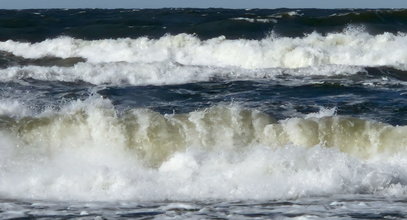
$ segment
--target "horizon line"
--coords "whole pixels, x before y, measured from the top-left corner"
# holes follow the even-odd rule
[[[379,10],[384,9],[390,9],[407,10],[407,8],[401,7],[345,7],[329,8],[307,7],[287,7],[265,8],[238,8],[216,7],[141,7],[137,8],[123,7],[117,7],[113,8],[109,7],[48,7],[39,7],[37,8],[0,8],[0,10],[45,10],[52,9],[50,10],[57,9],[62,10],[93,9],[98,9],[107,10],[111,9],[114,10],[119,9],[132,10],[157,9],[155,10],[166,9],[213,9],[236,10],[267,10],[286,9],[299,10],[304,9],[325,10],[348,9],[348,10],[357,9],[375,9]]]

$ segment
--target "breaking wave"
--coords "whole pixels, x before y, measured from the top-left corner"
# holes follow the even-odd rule
[[[366,68],[375,67],[384,67],[404,72],[407,64],[407,50],[402,46],[407,44],[407,36],[403,33],[395,34],[387,33],[376,35],[371,35],[360,30],[350,28],[342,32],[323,35],[315,33],[299,38],[270,36],[261,40],[230,40],[220,37],[207,40],[201,40],[196,36],[187,34],[169,35],[156,39],[150,39],[145,37],[134,39],[129,38],[96,40],[90,41],[65,37],[50,39],[37,43],[25,43],[11,40],[0,42],[0,50],[4,53],[0,61],[3,67],[0,71],[0,81],[31,78],[41,80],[76,81],[80,80],[94,84],[119,84],[126,83],[134,85],[157,84],[177,84],[210,80],[214,78],[235,79],[251,79],[272,78],[283,75],[308,76],[318,76],[351,75],[362,72],[366,72]]]
[[[49,110],[36,115],[16,117],[4,111],[0,119],[1,134],[0,155],[0,194],[6,197],[17,198],[76,200],[134,199],[146,200],[237,199],[273,199],[337,193],[365,193],[394,194],[405,193],[407,188],[407,174],[405,170],[407,139],[407,127],[390,125],[378,122],[335,115],[332,110],[311,114],[302,118],[289,118],[277,121],[267,114],[233,105],[218,106],[183,114],[162,114],[145,109],[133,109],[120,113],[116,112],[109,100],[92,98],[88,100],[72,102],[58,111]]]
[[[54,66],[50,67],[42,66],[35,66],[11,67],[4,69],[0,69],[0,81],[6,82],[7,81],[23,79],[32,79],[48,81],[65,81],[69,82],[82,81],[97,85],[102,84],[109,84],[118,85],[122,84],[141,85],[151,84],[156,85],[178,84],[196,82],[209,81],[213,79],[240,80],[238,79],[274,79],[285,74],[296,76],[320,76],[350,75],[365,72],[364,68],[352,66],[340,66],[336,65],[291,69],[274,68],[268,69],[260,69],[246,70],[238,68],[227,68],[196,66],[185,66],[174,62],[167,63],[163,62],[155,63],[138,63],[117,62],[113,63],[78,63],[71,67],[66,67]]]
[[[127,38],[121,39],[110,39],[89,41],[67,37],[46,40],[38,43],[27,43],[10,40],[0,43],[0,50],[8,52],[25,58],[36,59],[49,56],[62,58],[81,57],[92,63],[127,62],[134,63],[175,62],[184,65],[220,67],[236,67],[248,69],[269,68],[297,68],[313,66],[330,65],[375,66],[398,66],[407,64],[407,55],[406,48],[401,45],[406,45],[407,37],[404,33],[396,34],[386,33],[378,35],[371,35],[362,31],[355,30],[351,28],[341,33],[332,33],[325,35],[313,33],[301,38],[277,37],[273,36],[260,40],[230,40],[220,37],[207,40],[201,40],[197,37],[189,34],[170,35],[155,39],[143,38],[131,39]]]

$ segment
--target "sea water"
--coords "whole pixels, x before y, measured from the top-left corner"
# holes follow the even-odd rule
[[[407,10],[288,10],[167,9],[147,10],[95,10],[1,10],[0,18],[0,218],[53,218],[108,219],[118,218],[163,219],[244,219],[248,218],[305,219],[406,219],[407,188]]]

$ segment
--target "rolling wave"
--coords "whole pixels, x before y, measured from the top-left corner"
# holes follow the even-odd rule
[[[165,36],[159,39],[140,38],[134,39],[111,39],[90,41],[65,37],[50,39],[37,43],[25,43],[11,40],[0,42],[0,51],[3,51],[3,58],[0,57],[0,63],[3,67],[0,71],[0,80],[5,81],[30,78],[41,80],[76,81],[83,81],[95,84],[128,84],[137,85],[154,84],[159,85],[206,81],[216,78],[235,79],[253,79],[272,78],[283,75],[306,76],[321,76],[352,75],[363,72],[370,68],[384,68],[396,70],[396,79],[402,79],[407,66],[407,55],[405,48],[399,45],[405,45],[407,41],[405,34],[390,34],[372,35],[354,29],[350,29],[341,33],[332,33],[325,35],[314,33],[301,38],[277,37],[270,37],[259,40],[230,40],[220,37],[207,40],[201,40],[196,36],[185,34]]]
[[[334,65],[293,69],[278,68],[258,69],[249,70],[232,67],[227,68],[219,67],[197,66],[187,66],[172,62],[138,63],[115,62],[113,63],[78,63],[70,67],[53,66],[51,67],[33,65],[18,67],[9,67],[4,69],[0,69],[0,81],[4,82],[25,79],[32,79],[48,81],[64,81],[68,82],[83,81],[97,85],[104,84],[120,85],[124,84],[137,85],[161,85],[178,84],[207,81],[215,79],[236,80],[275,79],[280,76],[289,75],[302,77],[311,76],[324,76],[351,75],[365,72],[364,68],[355,66],[348,66]]]
[[[126,39],[110,39],[89,41],[67,37],[46,40],[38,43],[26,43],[11,40],[0,42],[0,50],[5,51],[24,58],[37,59],[47,57],[55,57],[64,58],[81,57],[91,63],[132,62],[150,63],[155,62],[175,62],[185,65],[191,65],[221,67],[238,67],[247,69],[270,68],[299,68],[312,66],[331,65],[386,66],[400,67],[407,64],[407,55],[405,48],[399,45],[405,45],[407,41],[405,34],[392,34],[388,33],[377,35],[373,35],[351,29],[342,33],[330,33],[325,36],[317,33],[313,33],[301,38],[277,37],[270,37],[259,40],[230,40],[220,37],[207,40],[202,40],[190,34],[168,35],[156,40],[147,38]]]
[[[243,109],[237,106],[217,106],[184,114],[167,114],[163,115],[147,109],[133,109],[119,116],[107,100],[98,100],[104,105],[100,106],[69,107],[56,113],[49,112],[47,116],[26,117],[11,117],[3,116],[0,124],[3,131],[8,130],[26,144],[52,149],[57,148],[104,145],[117,146],[121,148],[135,149],[148,163],[157,165],[168,159],[168,156],[178,151],[183,151],[190,147],[196,147],[202,149],[224,148],[235,149],[256,145],[275,147],[290,145],[305,147],[320,146],[337,148],[341,151],[362,158],[369,158],[384,153],[395,153],[406,150],[407,142],[406,134],[407,130],[406,126],[393,126],[378,122],[347,117],[329,115],[323,117],[313,114],[305,118],[289,118],[278,122],[270,116],[259,111]]]
[[[36,115],[17,118],[3,114],[0,121],[1,133],[0,194],[10,198],[61,199],[99,200],[103,199],[175,200],[192,199],[265,199],[288,198],[311,195],[323,195],[333,193],[379,193],[389,194],[406,192],[407,174],[404,168],[407,143],[405,126],[395,126],[367,120],[337,116],[332,110],[311,114],[303,118],[290,118],[280,121],[274,120],[271,116],[255,110],[244,109],[237,106],[217,106],[184,114],[163,115],[146,109],[134,109],[122,114],[117,114],[108,100],[95,99],[71,103],[59,111],[49,111]]]

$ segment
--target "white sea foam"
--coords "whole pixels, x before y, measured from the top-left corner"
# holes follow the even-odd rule
[[[305,116],[305,119],[315,118],[319,118],[335,116],[336,114],[337,108],[335,107],[333,108],[321,108],[319,112],[314,113],[310,113]]]
[[[321,75],[319,76],[346,75],[353,74],[364,71],[363,67],[382,66],[391,66],[398,69],[405,70],[407,65],[407,50],[403,47],[407,42],[407,36],[403,34],[394,34],[386,33],[379,35],[369,35],[361,29],[350,27],[342,33],[331,33],[324,36],[316,32],[301,38],[278,37],[273,36],[260,40],[230,40],[220,37],[207,40],[201,40],[195,36],[186,34],[170,35],[155,39],[149,39],[144,37],[136,39],[110,39],[89,41],[64,37],[50,39],[37,43],[23,43],[10,40],[0,43],[0,49],[25,58],[36,59],[50,56],[63,58],[78,57],[85,58],[86,62],[78,63],[71,67],[54,66],[50,67],[38,66],[14,66],[0,70],[0,80],[5,81],[24,78],[32,78],[42,80],[49,80],[72,81],[80,80],[96,84],[119,84],[126,83],[135,85],[154,84],[171,84],[204,81],[219,77],[229,79],[248,79],[271,78],[284,74],[300,76]]]
[[[0,81],[7,81],[19,79],[33,78],[38,80],[61,81],[76,81],[80,80],[94,84],[113,84],[117,85],[122,84],[140,85],[151,84],[159,85],[168,84],[177,84],[202,81],[208,81],[213,78],[234,79],[253,79],[272,78],[286,74],[297,76],[310,76],[321,75],[323,76],[348,75],[366,71],[363,68],[355,66],[342,66],[334,65],[293,69],[276,68],[264,69],[256,69],[250,70],[232,67],[226,68],[203,66],[187,66],[172,62],[140,63],[113,62],[111,63],[79,63],[71,67],[60,67],[56,66],[50,67],[34,66],[11,67],[4,69],[0,69]]]
[[[24,104],[17,100],[13,99],[0,99],[0,115],[6,115],[10,117],[13,117],[18,118],[28,116],[33,114],[31,110]]]
[[[130,199],[134,201],[159,200],[232,199],[268,199],[291,198],[314,195],[330,195],[334,193],[365,193],[387,195],[405,195],[407,191],[406,127],[396,127],[372,121],[336,116],[331,113],[309,118],[291,118],[278,122],[267,115],[257,111],[243,109],[237,106],[219,106],[186,114],[176,114],[164,115],[144,109],[135,109],[121,116],[117,115],[108,100],[94,98],[84,101],[76,101],[56,112],[2,123],[0,135],[0,196],[8,198],[56,199],[65,200],[116,200]]]
[[[271,14],[273,15],[269,15],[268,17],[277,18],[290,17],[299,16],[303,16],[303,13],[299,13],[300,10],[297,10],[295,11],[282,12]]]
[[[296,68],[325,65],[339,65],[380,66],[385,65],[397,67],[407,63],[407,50],[403,45],[407,45],[407,36],[403,34],[396,34],[386,33],[378,35],[371,35],[362,31],[351,28],[341,33],[332,33],[325,35],[313,33],[301,38],[277,37],[270,37],[260,40],[230,40],[220,37],[207,40],[201,40],[196,36],[185,34],[163,36],[159,39],[140,38],[136,39],[110,39],[89,41],[67,37],[46,40],[38,43],[26,43],[9,40],[4,42],[0,42],[0,49],[26,58],[37,58],[52,56],[64,58],[73,57],[82,57],[92,63],[125,62],[151,63],[156,62],[175,62],[184,65],[193,65],[217,67],[237,67],[249,69],[268,68]]]
[[[237,17],[235,18],[231,18],[231,20],[244,21],[246,21],[252,23],[275,23],[279,22],[275,19],[265,18],[251,18],[241,17]]]

